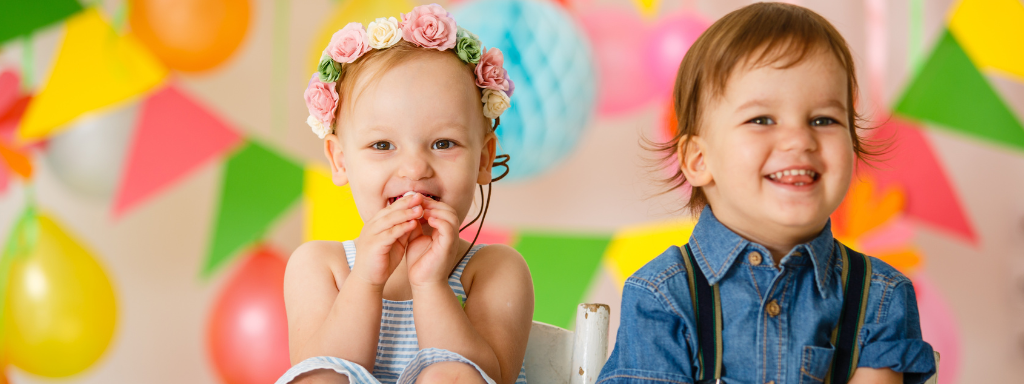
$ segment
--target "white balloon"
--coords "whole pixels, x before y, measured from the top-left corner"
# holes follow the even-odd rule
[[[139,102],[133,102],[127,105],[84,116],[76,121],[70,128],[50,138],[45,151],[46,162],[60,181],[69,188],[81,194],[97,198],[109,198],[114,192],[122,175],[128,148],[137,120],[139,109]]]

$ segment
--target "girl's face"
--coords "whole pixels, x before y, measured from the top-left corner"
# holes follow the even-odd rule
[[[686,175],[693,185],[703,187],[717,218],[740,233],[803,238],[816,235],[843,199],[849,185],[855,157],[847,110],[847,80],[845,70],[829,52],[820,51],[787,68],[776,65],[740,66],[733,72],[721,97],[711,99],[704,111],[700,136],[694,137],[691,175]]]
[[[470,72],[456,56],[448,54],[422,53],[397,65],[375,80],[371,80],[372,70],[358,79],[349,103],[344,101],[336,135],[328,135],[327,147],[335,184],[349,183],[359,213],[364,222],[368,222],[377,212],[408,191],[414,191],[453,207],[458,212],[460,220],[465,218],[472,204],[476,185],[490,182],[496,139],[491,135],[483,114],[481,96]]]

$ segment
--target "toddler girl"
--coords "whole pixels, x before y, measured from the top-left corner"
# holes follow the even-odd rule
[[[679,130],[673,139],[654,148],[679,161],[670,183],[674,189],[688,184],[692,189],[687,206],[700,217],[686,247],[671,247],[628,279],[623,290],[621,320],[615,347],[598,383],[921,383],[936,372],[932,348],[922,340],[914,290],[908,278],[878,259],[865,257],[834,240],[828,216],[838,207],[848,189],[856,161],[872,155],[857,133],[857,86],[853,61],[846,42],[826,19],[800,6],[760,2],[730,13],[712,25],[688,50],[678,72],[674,95]]]
[[[358,238],[347,242],[311,241],[297,248],[288,262],[285,278],[285,295],[292,366],[277,382],[386,383],[525,383],[523,363],[533,309],[532,281],[525,261],[514,249],[501,245],[475,245],[459,238],[459,232],[474,200],[474,192],[491,182],[500,114],[507,108],[515,87],[504,69],[502,52],[484,48],[474,34],[457,26],[450,14],[437,4],[419,6],[397,18],[378,18],[366,28],[355,22],[334,34],[305,93],[310,125],[322,139],[335,185],[349,185],[359,214],[365,224]]]

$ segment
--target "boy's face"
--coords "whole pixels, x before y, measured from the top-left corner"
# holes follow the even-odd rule
[[[777,64],[755,66],[741,65],[733,72],[721,97],[711,99],[704,111],[701,129],[691,146],[700,151],[693,163],[694,178],[687,178],[696,186],[702,186],[717,217],[738,232],[758,233],[762,236],[794,236],[800,238],[816,235],[842,200],[848,188],[855,158],[847,114],[847,82],[845,70],[830,53],[820,51],[806,57],[800,63],[784,69]]]
[[[488,133],[479,92],[470,73],[454,55],[419,54],[390,69],[375,82],[370,81],[372,70],[358,80],[350,97],[358,96],[341,112],[336,135],[328,135],[327,149],[335,184],[342,185],[349,182],[359,215],[367,223],[377,212],[408,191],[414,191],[453,207],[461,220],[465,218],[472,204],[476,185],[489,183],[496,139]]]

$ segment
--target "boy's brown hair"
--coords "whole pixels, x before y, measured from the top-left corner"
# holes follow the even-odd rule
[[[855,152],[860,160],[870,160],[877,156],[873,146],[856,133],[861,119],[854,106],[858,96],[858,89],[852,55],[846,42],[836,29],[823,17],[808,9],[799,6],[781,3],[755,3],[732,12],[717,21],[704,32],[689,49],[679,67],[673,94],[674,113],[677,119],[677,128],[674,137],[663,143],[648,142],[648,149],[659,152],[661,161],[674,160],[678,163],[678,154],[685,154],[691,137],[698,135],[701,122],[701,109],[709,102],[723,93],[730,75],[738,65],[768,65],[782,62],[780,67],[787,68],[800,63],[804,58],[821,50],[833,54],[846,71],[848,90],[848,122]],[[696,214],[709,203],[701,187],[693,187],[686,208]],[[668,187],[664,193],[684,186],[688,182],[680,167],[677,167],[673,176],[660,181]]]

